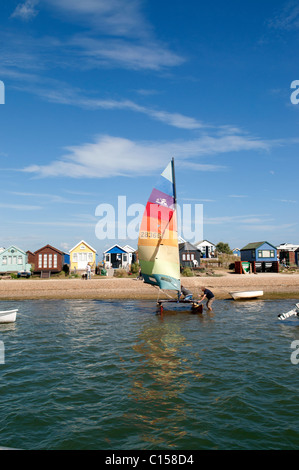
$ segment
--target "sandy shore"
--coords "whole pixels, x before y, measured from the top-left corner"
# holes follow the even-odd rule
[[[86,281],[79,279],[57,279],[29,280],[25,279],[0,281],[0,300],[53,299],[158,299],[158,289],[131,278],[99,278]],[[299,274],[283,274],[261,273],[256,275],[252,274],[245,275],[227,274],[217,277],[201,277],[183,278],[182,283],[196,295],[200,292],[200,287],[204,286],[212,290],[218,299],[231,298],[228,292],[242,290],[264,290],[264,299],[271,298],[290,298],[299,299]],[[159,298],[163,298],[160,292]]]

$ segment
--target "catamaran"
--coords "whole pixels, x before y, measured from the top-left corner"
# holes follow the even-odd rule
[[[176,298],[171,297],[167,300],[157,300],[157,308],[159,313],[163,313],[163,304],[184,304],[191,305],[191,311],[195,313],[201,313],[203,306],[191,299],[180,299],[181,288],[178,238],[177,215],[177,204],[174,159],[172,159],[160,176],[148,199],[141,223],[138,242],[138,253],[141,270],[144,282],[156,286],[161,290],[167,290],[176,291]]]

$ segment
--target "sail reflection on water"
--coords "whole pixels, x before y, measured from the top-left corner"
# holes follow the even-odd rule
[[[186,433],[185,424],[188,419],[185,402],[182,396],[188,386],[195,380],[200,380],[202,375],[191,368],[182,350],[191,346],[181,332],[179,326],[175,323],[165,323],[161,321],[156,325],[146,328],[139,334],[137,343],[132,346],[136,354],[137,352],[140,363],[130,375],[132,382],[130,398],[135,402],[135,413],[127,413],[126,417],[131,420],[132,424],[141,430],[143,440],[155,444],[164,444],[170,446],[173,441],[182,438]]]

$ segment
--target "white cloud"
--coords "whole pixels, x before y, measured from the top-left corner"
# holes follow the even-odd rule
[[[278,203],[279,202],[290,204],[296,204],[297,202],[296,200],[282,199],[277,199]]]
[[[100,39],[93,38],[85,35],[77,35],[71,38],[65,45],[65,47],[78,48],[78,54],[83,54],[85,61],[89,67],[94,68],[101,66],[116,66],[134,70],[146,69],[153,70],[158,70],[180,65],[186,60],[169,50],[167,46],[155,40],[147,38],[145,40],[131,41],[126,38]]]
[[[46,165],[30,165],[22,170],[42,177],[49,177],[66,176],[74,178],[104,178],[116,176],[130,176],[147,175],[160,169],[169,161],[170,157],[174,155],[177,163],[185,168],[189,167],[194,170],[205,171],[214,171],[224,168],[210,163],[198,162],[198,158],[218,154],[243,150],[255,150],[268,149],[270,145],[265,142],[239,136],[203,137],[188,141],[164,142],[150,142],[146,141],[136,142],[123,138],[106,135],[96,137],[94,142],[65,148],[68,152],[58,160]]]
[[[66,105],[75,106],[79,108],[88,109],[121,110],[143,114],[155,120],[177,128],[193,130],[205,128],[215,128],[195,118],[178,113],[171,113],[167,111],[155,109],[140,105],[132,100],[122,99],[118,100],[90,98],[85,96],[81,90],[73,88],[62,82],[55,80],[44,80],[44,87],[38,85],[36,76],[28,77],[28,84],[25,83],[26,78],[21,74],[16,78],[23,79],[22,90],[37,95],[50,102]],[[3,75],[11,76],[10,72],[0,68],[0,73],[3,72]],[[34,86],[31,85],[34,78]]]
[[[298,2],[294,1],[288,1],[282,9],[278,11],[276,15],[271,18],[268,23],[270,27],[277,29],[286,30],[291,30],[299,28],[299,9]]]
[[[255,226],[260,223],[265,223],[265,220],[269,222],[274,219],[269,219],[269,214],[244,214],[246,215],[241,215],[209,217],[204,219],[204,223],[208,225],[235,224],[241,225],[246,224],[250,224],[250,226],[254,226],[251,224],[256,224]]]
[[[19,18],[25,21],[31,20],[33,18],[39,13],[36,9],[36,5],[38,4],[38,0],[27,0],[23,3],[18,4],[11,16],[13,18]]]
[[[261,231],[270,232],[274,232],[276,236],[278,232],[278,225],[276,224],[266,224],[260,223],[262,224],[257,224],[243,225],[244,229],[256,232]],[[295,227],[298,225],[296,223],[292,223],[290,224],[285,224],[279,225],[279,230],[282,232]]]
[[[56,20],[60,16],[66,21],[74,21],[80,28],[80,33],[69,35],[59,36],[32,37],[23,32],[13,38],[13,43],[11,47],[9,38],[4,37],[5,53],[9,48],[8,61],[12,58],[19,68],[20,61],[17,57],[22,54],[25,60],[21,61],[23,69],[26,62],[25,54],[30,54],[30,50],[35,52],[37,64],[41,63],[48,67],[54,61],[56,68],[59,63],[64,67],[66,62],[73,68],[84,69],[96,69],[106,67],[118,67],[133,70],[151,70],[156,71],[183,64],[186,60],[171,50],[168,45],[163,43],[156,38],[153,28],[147,21],[142,11],[143,0],[83,0],[27,0],[18,4],[11,16],[27,21],[35,17],[38,12],[37,8],[45,10],[49,16],[54,10]],[[3,53],[1,49],[1,63],[5,65],[5,56],[3,61]],[[84,31],[84,25],[89,26]],[[6,33],[2,31],[1,36]]]
[[[0,203],[0,208],[11,209],[23,211],[39,210],[43,208],[41,206],[31,205],[16,204],[6,203]]]
[[[43,199],[45,203],[71,204],[82,205],[87,205],[91,202],[83,201],[80,199],[68,199],[64,197],[60,196],[56,194],[41,193],[21,192],[15,191],[11,191],[8,193],[18,196],[27,197],[31,197],[39,200]]]
[[[77,0],[41,0],[47,5],[61,12],[67,20],[79,21],[80,25],[87,24],[95,30],[99,30],[109,35],[132,37],[143,37],[151,32],[151,27],[147,22],[142,12],[143,0]]]

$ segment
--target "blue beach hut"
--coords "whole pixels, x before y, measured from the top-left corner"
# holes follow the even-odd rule
[[[266,241],[261,241],[263,242],[258,242],[250,243],[241,249],[241,261],[250,261],[248,262],[258,261],[269,262],[277,260],[277,251],[276,247]]]
[[[128,253],[125,249],[116,244],[107,250],[103,252],[103,259],[106,268],[115,268],[115,269],[128,267],[129,262],[129,258]]]
[[[254,242],[248,244],[240,250],[241,256],[241,262],[246,261],[251,263],[253,268],[253,272],[260,271],[278,271],[277,252],[277,248],[265,240],[260,242]]]

